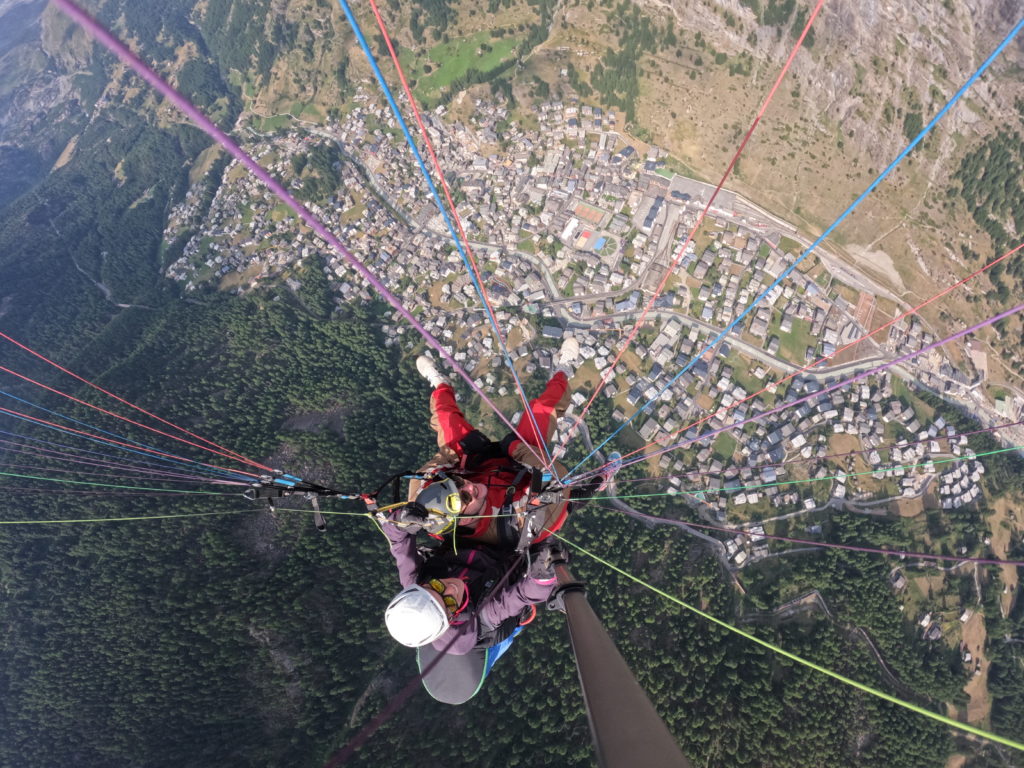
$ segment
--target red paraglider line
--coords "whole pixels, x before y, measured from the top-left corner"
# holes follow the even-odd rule
[[[53,0],[54,4],[84,29],[93,37],[190,118],[197,126],[214,139],[264,184],[322,238],[334,248],[402,317],[426,341],[518,437],[523,438],[517,429],[450,353],[370,270],[315,216],[292,195],[230,137],[218,127],[184,96],[172,87],[106,28],[72,0]]]
[[[912,314],[916,314],[925,307],[1015,254],[1024,247],[1024,242],[964,278],[877,328],[848,343],[831,355],[821,357],[778,381],[770,383],[761,389],[736,402],[709,413],[696,421],[673,432],[666,439],[670,439],[704,423],[717,416],[728,412],[762,394],[772,387],[776,387],[864,341]],[[623,460],[657,446],[659,442],[651,442],[624,455]],[[647,459],[647,455],[626,463],[632,464]],[[601,471],[602,467],[586,474],[590,476]]]
[[[868,369],[817,392],[809,394],[724,426],[713,429],[696,437],[688,439],[653,452],[639,459],[634,459],[630,464],[684,447],[700,440],[713,437],[721,433],[742,427],[748,424],[792,408],[816,398],[851,385],[906,361],[992,325],[1024,310],[1024,302],[942,339],[931,343],[919,349]]]
[[[112,479],[121,478],[125,475],[115,475],[105,472],[92,472],[72,469],[31,465],[13,464],[3,464],[4,468],[27,470],[52,473],[69,474],[79,477],[88,477]],[[153,481],[172,483],[187,483],[191,484],[206,483],[206,479],[172,479],[161,477],[154,477]],[[223,482],[222,484],[243,486],[248,484],[238,482]]]
[[[0,372],[4,372],[75,402],[117,419],[199,449],[205,450],[228,459],[239,461],[263,469],[273,470],[263,465],[248,460],[233,452],[225,452],[194,442],[126,417],[73,396],[6,367],[0,365]]]
[[[415,119],[441,185],[469,263],[479,285],[481,298],[485,305],[494,330],[505,356],[511,365],[511,358],[508,353],[506,339],[496,321],[496,316],[475,257],[450,191],[446,178],[423,120],[416,100],[409,85],[385,23],[374,0],[368,0],[414,115]],[[513,368],[512,372],[516,388],[524,407],[524,412],[532,423],[535,436],[540,436],[541,432],[519,377]],[[553,463],[545,440],[537,439],[544,454],[545,468],[550,470]]]
[[[148,448],[103,437],[84,431],[61,425],[23,413],[2,407],[0,407],[0,412],[5,413],[62,431],[81,435],[91,439],[127,448],[134,451],[143,451],[150,454],[181,461],[182,457]],[[234,474],[248,475],[252,477],[258,477],[252,474],[222,467],[218,465],[192,460],[187,460],[199,465]]]
[[[246,458],[240,454],[174,424],[126,400],[73,372],[0,331],[0,337],[59,370],[94,389],[141,413],[221,451],[220,455],[242,462],[266,471],[275,472],[271,468]],[[84,404],[163,435],[168,434],[117,415],[105,410],[76,399],[56,390],[51,390]],[[188,441],[175,437],[175,439],[188,443]],[[204,446],[197,446],[209,450],[213,450]],[[32,382],[48,388],[38,382]]]
[[[787,60],[719,182],[679,250],[673,262],[666,271],[660,283],[610,365],[579,415],[582,420],[597,397],[614,373],[616,366],[644,323],[652,307],[676,269],[718,195],[739,160],[740,156],[765,113],[783,79],[786,75],[825,0],[818,0],[799,38],[791,51]]]
[[[0,444],[5,444],[23,447],[12,447],[4,448],[0,453],[5,455],[9,453],[28,455],[40,459],[52,461],[55,457],[63,463],[76,464],[104,469],[113,469],[127,475],[137,475],[164,478],[174,478],[178,480],[233,485],[248,485],[239,481],[218,480],[205,476],[151,469],[135,466],[103,461],[87,460],[76,455],[64,452],[41,449],[26,449],[25,444],[0,439]]]

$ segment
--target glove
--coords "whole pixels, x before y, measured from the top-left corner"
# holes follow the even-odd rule
[[[485,454],[489,452],[493,452],[493,444],[491,440],[478,429],[474,429],[459,441],[459,445],[464,455],[474,455]]]
[[[398,509],[394,516],[394,520],[398,525],[398,527],[409,535],[414,535],[422,529],[427,522],[429,515],[428,511],[421,505],[415,502],[411,502]]]
[[[539,581],[549,581],[555,577],[554,567],[557,562],[568,562],[568,552],[564,545],[559,542],[544,542],[533,550],[532,560],[528,574],[530,578]]]

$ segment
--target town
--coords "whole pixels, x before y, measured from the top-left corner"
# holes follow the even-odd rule
[[[686,177],[662,149],[641,146],[618,131],[616,114],[575,101],[543,103],[529,128],[515,123],[503,106],[477,100],[468,119],[446,122],[444,106],[424,116],[442,167],[451,172],[459,216],[512,358],[525,374],[545,369],[560,338],[572,333],[582,345],[577,385],[594,388],[602,379],[615,426],[629,425],[622,438],[655,454],[644,466],[709,521],[741,526],[766,521],[777,511],[794,514],[844,507],[861,511],[925,497],[946,509],[976,500],[983,470],[954,428],[915,409],[906,379],[953,402],[975,402],[985,355],[967,354],[962,368],[939,350],[915,358],[858,384],[809,399],[798,407],[730,431],[727,426],[929,345],[937,338],[915,314],[892,321],[904,309],[876,294],[844,284],[819,260],[808,260],[775,284],[804,252],[795,228],[729,190],[722,190],[692,240],[687,240],[715,187]],[[299,193],[311,178],[301,172],[312,149],[327,147],[336,153],[334,193],[307,205],[405,304],[482,385],[504,398],[513,392],[471,276],[391,117],[366,91],[359,90],[348,113],[325,125],[293,123],[269,133],[247,128],[249,152]],[[244,292],[261,281],[282,279],[295,290],[299,264],[316,256],[330,279],[339,303],[371,300],[370,291],[350,266],[233,162],[226,166],[210,201],[198,181],[169,216],[164,242],[185,240],[181,255],[166,271],[189,291],[205,287]],[[732,568],[768,554],[768,540],[754,536],[729,542]],[[388,342],[412,349],[417,340],[393,312],[383,323]],[[610,372],[627,334],[643,313],[647,321],[618,365]],[[1019,418],[1024,402],[995,403],[1001,417]],[[709,347],[728,325],[743,317],[720,343]],[[577,392],[571,408],[579,410],[587,398]],[[881,333],[865,339],[869,331],[891,322]]]

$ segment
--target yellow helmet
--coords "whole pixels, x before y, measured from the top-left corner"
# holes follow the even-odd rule
[[[416,503],[426,510],[429,516],[424,529],[433,534],[442,533],[455,524],[456,519],[462,509],[462,501],[458,486],[453,479],[445,477],[431,483],[423,488],[416,497]]]

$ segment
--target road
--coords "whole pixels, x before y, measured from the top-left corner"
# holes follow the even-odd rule
[[[620,296],[635,289],[645,276],[640,276],[633,283],[615,291],[566,298],[561,296],[547,267],[543,262],[537,261],[534,266],[547,286],[551,299],[547,302],[565,322],[568,327],[588,328],[599,322],[629,319],[632,323],[642,315],[643,309],[613,313],[591,317],[586,320],[578,319],[565,309],[565,305],[575,302],[591,302]],[[725,343],[770,367],[789,375],[803,368],[771,354],[765,350],[730,333],[725,337]],[[806,377],[821,380],[832,377],[852,375],[875,367],[891,359],[883,356],[877,356],[830,367],[810,369],[802,374]],[[677,310],[653,309],[646,317],[663,321],[674,318],[680,319],[685,325],[696,327],[714,337],[718,336],[723,329]],[[891,370],[904,379],[911,380],[911,376],[903,367],[895,366]]]
[[[617,489],[613,480],[607,491],[612,506],[618,510],[648,525],[670,525],[681,528],[691,535],[707,544],[715,554],[726,572],[730,574],[735,584],[735,577],[729,563],[728,556],[723,543],[719,540],[687,525],[681,521],[655,517],[639,512],[624,502],[617,498]],[[584,422],[577,420],[576,424],[588,452],[594,452],[594,447],[588,425]],[[605,460],[604,454],[600,454],[599,459],[603,464]]]
[[[800,371],[803,366],[798,366],[774,355],[761,348],[731,334],[726,336],[724,342],[749,357],[786,374],[792,374]],[[820,381],[829,378],[852,375],[874,368],[890,359],[882,355],[827,368],[817,367],[806,370],[800,375]],[[686,325],[696,327],[715,337],[721,333],[722,329],[679,311],[658,309],[650,311],[646,317],[665,321],[676,317]],[[586,322],[572,317],[562,309],[560,313],[569,325],[577,327],[584,327],[604,321],[625,320],[635,321],[642,313],[641,309],[590,317]],[[895,366],[891,369],[903,378],[910,380],[910,375],[901,366]]]
[[[73,255],[72,260],[74,267],[95,286],[104,296],[107,301],[116,307],[126,309],[134,308],[152,310],[153,308],[148,306],[115,302],[111,289],[101,282],[92,277],[87,271],[80,266]],[[103,252],[102,256],[105,260],[107,253]]]
[[[753,520],[742,524],[737,530],[745,530],[751,527],[789,519],[800,516],[828,510],[835,506],[834,500],[830,499],[826,504],[810,509],[799,509],[793,512],[780,515],[760,520]]]

